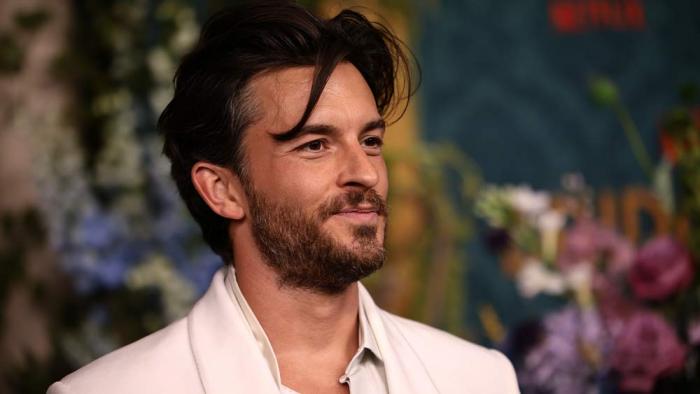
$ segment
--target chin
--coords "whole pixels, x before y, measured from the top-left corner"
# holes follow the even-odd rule
[[[329,220],[325,226],[325,233],[341,245],[345,245],[348,249],[355,250],[358,248],[363,248],[370,244],[377,246],[383,247],[385,236],[385,220],[382,218],[374,222],[368,224],[360,223],[352,223],[342,222],[342,218],[339,220]]]

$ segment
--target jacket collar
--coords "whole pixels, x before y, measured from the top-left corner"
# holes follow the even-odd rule
[[[226,269],[222,268],[214,275],[211,286],[205,294],[196,304],[188,316],[189,338],[194,359],[201,382],[206,394],[225,394],[233,392],[271,394],[279,394],[279,390],[251,331],[244,320],[239,306],[231,300],[225,285],[225,275]]]
[[[375,337],[384,362],[388,389],[389,393],[404,393],[437,394],[438,391],[424,365],[390,314],[380,309],[374,302],[369,293],[363,285],[359,282],[360,301],[364,308],[371,329]]]
[[[252,392],[266,394],[278,394],[279,390],[265,358],[257,344],[256,338],[247,323],[240,305],[234,301],[225,284],[227,272],[231,272],[224,267],[215,274],[210,287],[203,297],[195,305],[187,318],[191,348],[199,377],[206,394],[221,394],[235,392]],[[359,283],[360,301],[384,364],[389,393],[438,393],[423,364],[395,322],[389,318],[387,313],[378,308],[365,288]]]

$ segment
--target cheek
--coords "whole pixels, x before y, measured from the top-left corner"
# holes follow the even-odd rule
[[[260,184],[264,189],[274,194],[269,197],[313,206],[320,204],[322,199],[327,198],[329,193],[338,192],[335,188],[338,170],[332,162],[319,162],[310,164],[297,162],[293,160],[282,160],[278,162],[271,161],[266,171],[261,171],[260,175],[263,180]],[[388,176],[386,164],[382,156],[374,158],[373,163],[378,176],[378,181],[374,188],[382,197],[387,198],[388,190]]]
[[[270,176],[271,190],[275,190],[279,198],[283,198],[286,201],[292,201],[310,204],[317,204],[319,198],[327,188],[329,180],[327,172],[319,168],[309,168],[288,163],[284,165],[274,166]]]

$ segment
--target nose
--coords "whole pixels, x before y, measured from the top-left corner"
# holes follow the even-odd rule
[[[377,185],[380,176],[379,171],[381,169],[377,168],[378,162],[384,159],[380,156],[369,156],[360,145],[354,145],[344,149],[344,154],[340,156],[338,165],[340,169],[338,173],[338,186],[343,187],[357,187],[364,190],[372,188]]]

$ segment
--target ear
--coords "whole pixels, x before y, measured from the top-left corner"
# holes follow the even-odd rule
[[[201,161],[194,164],[191,171],[191,177],[194,187],[202,198],[213,211],[222,217],[234,220],[241,220],[245,215],[244,205],[245,201],[245,194],[238,178],[230,169],[209,163]]]

